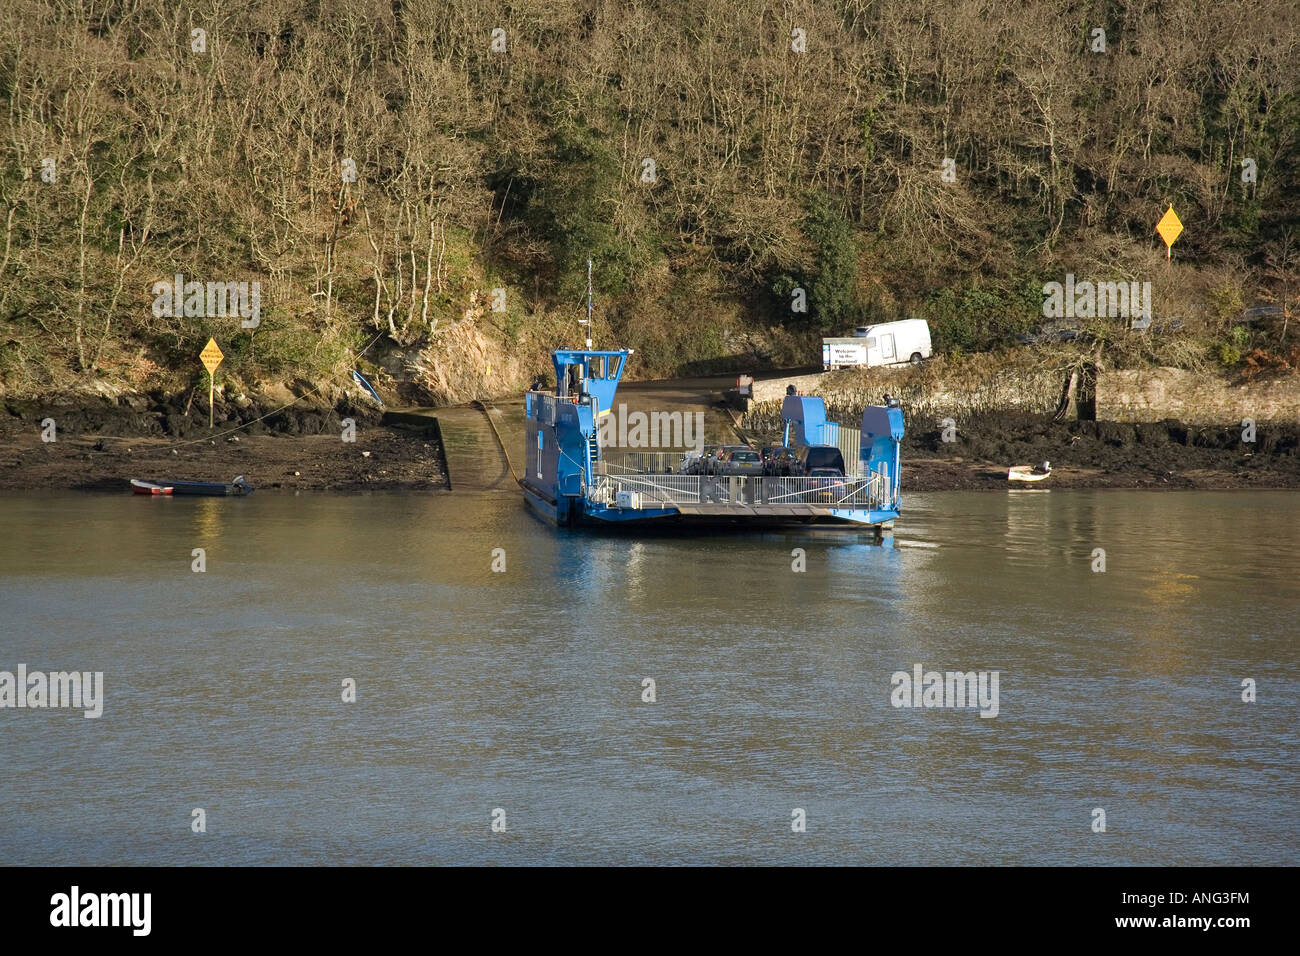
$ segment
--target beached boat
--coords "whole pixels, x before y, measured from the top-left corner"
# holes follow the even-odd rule
[[[1050,462],[1045,461],[1039,465],[1029,465],[1013,466],[1009,469],[1007,477],[1009,481],[1036,482],[1047,478],[1051,472]]]
[[[178,481],[160,482],[132,479],[130,483],[133,493],[142,495],[187,496],[240,496],[252,493],[254,488],[248,484],[242,475],[227,483],[213,482]]]

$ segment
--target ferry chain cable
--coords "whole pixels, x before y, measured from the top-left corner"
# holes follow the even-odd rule
[[[522,479],[515,469],[506,446],[494,422],[490,413],[494,408],[485,400],[475,400],[470,403],[471,407],[476,407],[483,411],[494,436],[505,458],[508,468],[517,484],[522,485]]]
[[[506,445],[495,424],[489,411],[496,409],[485,400],[475,400],[470,403],[471,407],[476,407],[483,411],[496,440],[505,458],[508,467],[517,484],[523,485],[522,479],[515,469]],[[560,455],[579,468],[583,467],[582,463],[577,461],[562,451]]]
[[[316,393],[329,381],[333,381],[339,376],[330,376],[326,381],[298,397],[291,402],[250,421],[236,426],[224,432],[187,441],[174,443],[166,447],[173,448],[182,447],[187,445],[205,442],[214,442],[216,438],[220,438],[248,427],[289,408],[306,398]],[[382,330],[354,357],[360,359],[385,334]]]

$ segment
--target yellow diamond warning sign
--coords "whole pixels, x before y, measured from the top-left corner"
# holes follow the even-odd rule
[[[210,338],[200,355],[201,361],[211,375],[223,360],[224,355],[215,342],[215,340]]]
[[[1171,247],[1183,230],[1183,225],[1171,205],[1159,222],[1156,227],[1157,232],[1165,242],[1167,247]]]

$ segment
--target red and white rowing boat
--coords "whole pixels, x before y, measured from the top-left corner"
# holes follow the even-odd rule
[[[173,492],[173,487],[168,485],[163,485],[152,482],[132,479],[131,484],[133,493],[141,495],[171,495]]]

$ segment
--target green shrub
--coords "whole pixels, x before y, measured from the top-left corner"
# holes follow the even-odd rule
[[[1243,356],[1241,350],[1233,345],[1228,343],[1220,343],[1216,346],[1215,353],[1218,360],[1225,368],[1232,368],[1240,364]]]
[[[921,314],[930,324],[934,346],[937,351],[951,353],[955,350],[973,352],[1013,344],[1016,336],[1029,331],[1041,322],[1041,288],[1029,279],[1006,289],[975,286],[961,290],[943,289],[932,292],[920,309]]]
[[[817,273],[808,286],[810,306],[821,328],[827,330],[856,318],[856,288],[858,275],[857,246],[852,226],[840,208],[822,191],[810,196],[804,230],[817,249]]]

